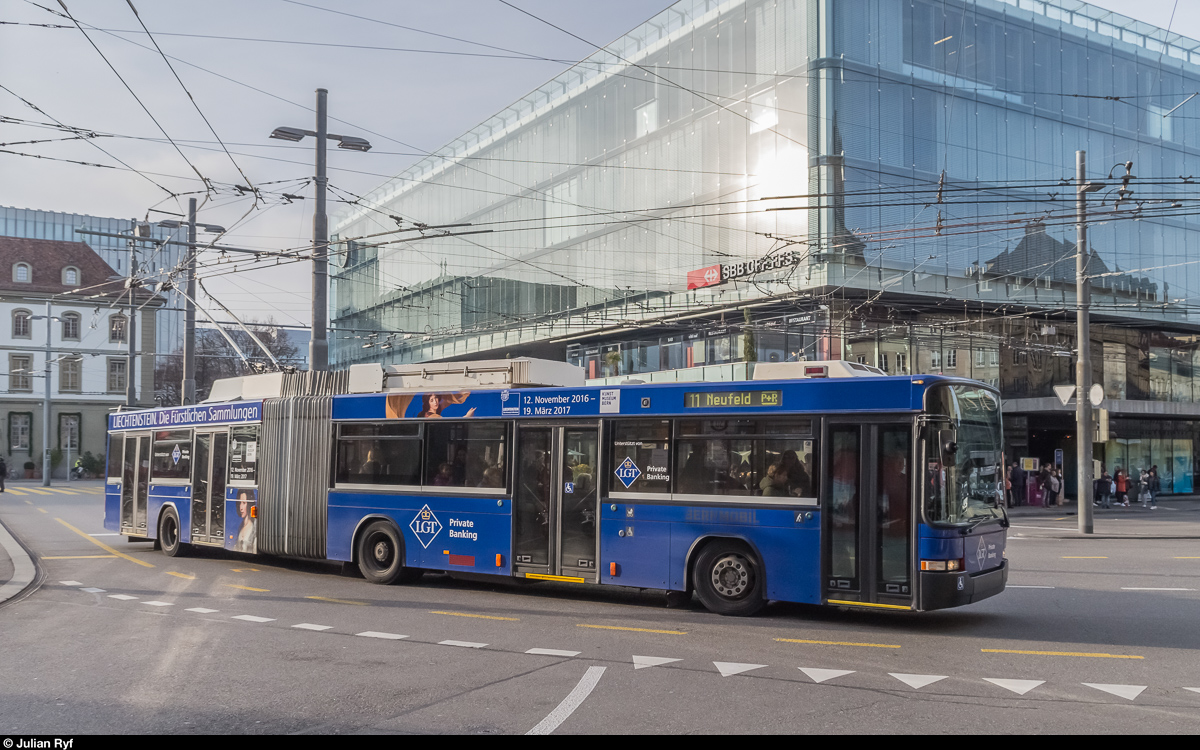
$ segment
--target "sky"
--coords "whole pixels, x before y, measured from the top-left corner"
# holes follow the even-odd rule
[[[564,62],[518,59],[483,44],[561,61],[579,61],[594,48],[497,0],[391,0],[131,0],[104,0],[63,0],[88,34],[44,8],[62,11],[55,0],[0,0],[0,116],[38,122],[56,121],[103,135],[97,138],[30,144],[16,142],[63,137],[58,131],[0,119],[0,149],[120,167],[112,169],[0,153],[0,205],[150,220],[174,219],[187,208],[186,198],[170,196],[201,189],[197,171],[218,188],[201,207],[199,221],[230,228],[220,244],[277,251],[309,245],[312,231],[312,139],[296,144],[267,138],[280,125],[314,130],[315,88],[329,89],[330,132],[367,138],[374,147],[366,153],[329,148],[329,184],[342,195],[362,195],[567,68]],[[309,324],[310,265],[293,264],[214,276],[206,286],[243,319]],[[663,0],[509,0],[512,4],[590,41],[605,45],[672,4]],[[1094,5],[1200,40],[1200,3],[1195,0],[1095,0]],[[258,204],[232,187],[250,182],[269,196]],[[281,193],[306,196],[288,203]],[[66,25],[70,28],[47,28],[28,24]],[[169,56],[171,68],[152,44]]]

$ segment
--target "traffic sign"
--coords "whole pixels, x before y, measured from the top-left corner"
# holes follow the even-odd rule
[[[1102,385],[1098,383],[1094,383],[1091,387],[1089,394],[1089,399],[1091,404],[1096,407],[1100,406],[1104,399],[1104,389]]]
[[[1076,392],[1076,385],[1056,385],[1052,388],[1064,406],[1069,403]]]

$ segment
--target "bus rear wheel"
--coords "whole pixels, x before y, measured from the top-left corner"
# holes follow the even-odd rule
[[[377,521],[370,524],[359,537],[357,556],[360,573],[370,582],[385,585],[396,583],[414,582],[422,576],[423,570],[404,567],[403,543],[394,525],[385,521]]]
[[[730,616],[749,616],[759,611],[765,604],[760,568],[752,552],[743,544],[727,541],[715,541],[706,546],[697,557],[693,571],[693,579],[697,595],[706,608],[715,613]]]
[[[159,524],[158,542],[163,553],[171,557],[177,557],[186,554],[187,545],[181,542],[180,524],[176,511],[171,507],[167,507],[162,514]]]

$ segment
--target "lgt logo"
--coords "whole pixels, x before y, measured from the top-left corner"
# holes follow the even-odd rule
[[[442,525],[431,510],[428,505],[424,505],[410,524],[410,528],[423,547],[427,549],[440,532]]]

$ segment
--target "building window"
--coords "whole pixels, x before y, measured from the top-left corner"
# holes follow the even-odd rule
[[[941,351],[936,349],[930,351],[931,359],[931,369],[935,371],[940,371],[942,368],[942,356]]]
[[[13,312],[12,317],[12,334],[13,338],[17,338],[30,339],[32,334],[31,325],[32,317],[32,313],[27,310],[18,309]]]
[[[126,340],[126,324],[127,318],[123,315],[112,315],[109,320],[109,343],[124,343]]]
[[[881,370],[885,373],[889,373],[889,355],[886,353],[879,353],[879,366]]]
[[[636,137],[639,138],[649,134],[658,129],[657,106],[657,100],[652,100],[635,109],[636,129]]]
[[[81,392],[82,388],[82,359],[79,357],[65,357],[59,361],[59,371],[60,379],[59,388],[60,392]]]
[[[908,374],[907,358],[907,354],[903,353],[896,353],[896,375],[903,375]]]
[[[80,340],[80,329],[81,317],[78,313],[68,312],[61,317],[62,329],[62,339],[76,341]]]
[[[945,352],[946,366],[947,369],[955,369],[957,366],[957,349],[951,349]]]
[[[77,454],[80,449],[80,432],[81,414],[59,414],[59,448],[62,452],[70,451]]]
[[[127,363],[125,359],[109,358],[108,363],[107,388],[108,392],[113,393],[120,393],[125,391],[127,386]]]
[[[29,452],[31,444],[31,435],[32,413],[10,413],[8,426],[9,440],[9,451],[14,452],[18,451]]]
[[[9,354],[9,390],[16,392],[32,392],[32,356],[23,354]]]
[[[62,278],[63,284],[69,286],[78,286],[80,282],[80,273],[78,268],[71,266],[69,266],[63,269]]]
[[[32,273],[31,266],[26,263],[18,263],[13,266],[13,281],[21,283],[31,283],[32,279]]]

